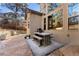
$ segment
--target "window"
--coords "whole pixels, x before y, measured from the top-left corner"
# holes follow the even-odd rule
[[[46,30],[46,18],[44,18],[44,30]]]
[[[53,28],[59,30],[57,29],[62,29],[63,25],[63,18],[62,20],[63,16],[62,14],[63,10],[59,10],[59,11],[53,14]]]
[[[78,30],[78,26],[79,20],[79,14],[78,16],[74,16],[69,18],[68,21],[68,29],[71,30]]]
[[[48,18],[48,30],[53,28],[53,18],[54,17],[50,16]]]
[[[62,20],[63,16],[62,14],[63,10],[60,10],[55,13],[48,17],[48,29],[56,29],[57,30],[62,29],[63,25],[63,18]]]
[[[70,3],[68,7],[68,16],[69,14],[68,23],[68,29],[71,30],[78,30],[79,17],[79,4],[77,3]]]

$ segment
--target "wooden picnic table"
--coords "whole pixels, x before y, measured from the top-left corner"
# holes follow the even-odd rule
[[[51,43],[50,38],[51,33],[41,32],[43,33],[35,32],[35,34],[41,37],[42,37],[42,42],[44,46],[46,46],[50,44]]]

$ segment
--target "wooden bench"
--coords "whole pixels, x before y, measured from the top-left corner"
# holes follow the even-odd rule
[[[42,38],[38,36],[34,35],[33,34],[33,38],[39,41],[40,45],[39,46],[43,45],[42,44]]]
[[[38,40],[42,40],[42,38],[38,36],[34,35],[33,34],[33,38],[37,39]]]

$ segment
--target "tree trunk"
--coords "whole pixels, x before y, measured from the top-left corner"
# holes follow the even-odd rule
[[[27,11],[25,9],[25,20],[27,20]]]

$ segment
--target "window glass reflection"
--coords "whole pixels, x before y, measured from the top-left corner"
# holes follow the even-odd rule
[[[77,3],[70,3],[68,7],[68,16],[69,14],[68,23],[68,29],[71,30],[78,30],[78,28],[79,24],[78,26],[79,20],[79,4]]]
[[[48,13],[53,10],[55,9],[61,5],[60,3],[49,3],[48,6]]]
[[[48,18],[48,29],[54,29],[59,30],[57,29],[62,29],[63,25],[63,21],[62,17],[63,19],[62,11],[64,10],[60,10],[50,16]]]

